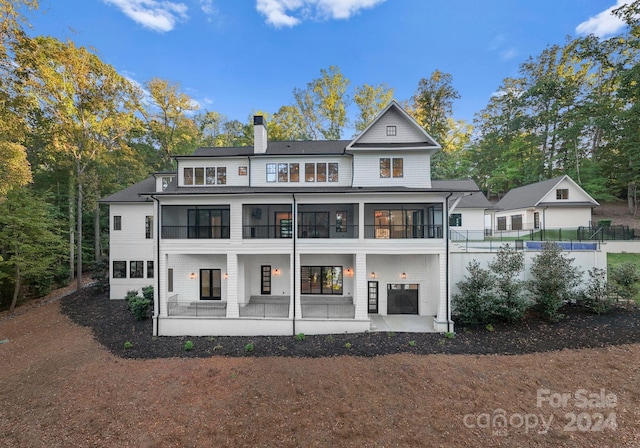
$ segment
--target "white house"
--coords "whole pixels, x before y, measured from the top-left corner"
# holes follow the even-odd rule
[[[481,191],[476,192],[450,200],[449,211],[449,236],[452,241],[469,240],[483,240],[485,235],[485,217],[487,210],[491,209],[492,205]],[[471,180],[467,180],[470,190],[479,190],[475,182]]]
[[[497,231],[513,231],[539,229],[575,229],[581,226],[589,226],[592,218],[592,209],[599,204],[574,181],[567,174],[559,177],[512,189],[496,204],[494,227]]]
[[[110,205],[110,263],[111,299],[123,298],[127,291],[152,283],[155,288],[154,335],[287,335],[297,333],[313,334],[369,331],[373,316],[420,316],[432,331],[454,331],[450,315],[448,204],[479,189],[467,181],[430,181],[430,158],[441,147],[394,101],[387,106],[361,134],[351,141],[269,141],[263,117],[254,117],[254,147],[200,148],[191,156],[176,156],[177,171],[171,175],[162,173],[102,200]]]

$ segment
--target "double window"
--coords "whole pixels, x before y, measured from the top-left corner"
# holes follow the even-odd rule
[[[308,183],[317,182],[338,182],[339,178],[339,174],[338,163],[330,162],[309,162],[304,164],[304,181]],[[266,182],[277,182],[282,183],[287,182],[291,182],[295,183],[300,182],[300,163],[266,163]]]
[[[403,158],[380,158],[380,178],[403,178]]]
[[[343,270],[342,266],[301,266],[301,293],[306,294],[339,295],[343,295]]]

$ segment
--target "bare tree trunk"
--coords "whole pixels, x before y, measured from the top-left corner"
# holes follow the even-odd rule
[[[74,232],[75,226],[74,201],[74,195],[73,176],[70,176],[69,183],[69,189],[68,210],[69,214],[68,218],[69,224],[69,281],[71,282],[75,277],[75,230]]]
[[[82,251],[83,235],[82,229],[83,215],[82,209],[83,199],[82,172],[81,174],[80,163],[78,159],[77,164],[77,172],[76,170],[78,186],[77,187],[77,210],[76,214],[77,220],[77,258],[76,273],[77,291],[80,291],[82,287],[83,255]]]
[[[11,304],[10,303],[9,313],[13,312],[16,306],[20,288],[21,286],[21,275],[19,267],[16,267],[16,278],[13,296]]]
[[[102,256],[101,251],[101,245],[100,222],[100,205],[98,201],[96,201],[94,216],[94,260],[96,264],[101,260]]]
[[[627,198],[628,208],[629,214],[634,215],[636,206],[635,203],[635,183],[631,181],[631,182],[628,183]]]

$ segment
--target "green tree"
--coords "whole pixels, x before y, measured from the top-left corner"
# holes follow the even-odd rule
[[[435,70],[429,78],[423,78],[419,81],[417,90],[412,97],[412,107],[410,111],[418,123],[438,142],[442,145],[449,130],[449,124],[448,119],[453,115],[453,102],[460,98],[460,94],[453,86],[453,79],[451,74],[441,72],[440,70]]]
[[[198,106],[193,99],[182,91],[179,83],[174,83],[158,78],[153,78],[144,85],[150,94],[151,102],[142,112],[148,128],[148,137],[153,147],[157,149],[159,156],[159,164],[156,169],[167,169],[171,167],[171,156],[176,155],[182,155],[191,154],[195,149],[198,143],[198,129],[194,120],[188,118],[187,114],[197,110]]]
[[[355,123],[355,128],[357,132],[363,131],[380,112],[390,103],[393,98],[394,90],[386,85],[382,84],[375,86],[364,84],[365,85],[355,87],[353,100],[358,108],[358,114]]]
[[[53,282],[55,277],[61,266],[63,241],[55,229],[55,219],[50,205],[27,188],[23,187],[11,190],[4,201],[0,202],[0,252],[2,256],[0,262],[0,282],[10,282],[13,287],[13,293],[9,308],[10,313],[14,310],[21,290],[25,285],[35,287],[38,293],[44,293]]]
[[[138,108],[139,92],[130,82],[116,72],[114,68],[100,60],[98,56],[84,47],[77,47],[71,42],[65,43],[49,37],[38,37],[34,39],[23,38],[16,48],[16,60],[23,87],[33,100],[41,115],[49,124],[52,138],[49,150],[53,154],[52,159],[65,159],[73,162],[72,178],[76,185],[76,263],[78,289],[82,284],[83,253],[82,255],[84,188],[87,172],[101,155],[121,148],[126,145],[125,139],[136,122],[134,111]]]
[[[298,110],[299,116],[303,118],[305,125],[305,134],[315,140],[321,138],[328,140],[340,140],[343,129],[347,123],[347,111],[350,101],[347,95],[347,91],[350,81],[342,74],[338,66],[330,66],[329,69],[321,69],[321,76],[308,83],[305,89],[295,88],[293,92],[295,104]]]

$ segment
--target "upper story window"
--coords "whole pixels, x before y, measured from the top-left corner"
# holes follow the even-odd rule
[[[326,182],[327,180],[327,164],[325,163],[317,163],[316,166],[317,177],[316,181],[319,182]]]
[[[226,184],[226,167],[198,167],[194,168],[190,167],[183,168],[184,185],[213,185],[217,184],[221,185]]]
[[[328,171],[329,169],[328,176],[328,181],[331,182],[338,182],[338,163],[328,163]]]
[[[305,182],[315,182],[315,164],[313,163],[305,163]]]
[[[121,216],[117,216],[117,215],[113,217],[113,230],[121,230],[122,226],[122,221]]]
[[[162,184],[162,189],[163,191],[167,188],[170,183],[172,179],[172,177],[168,176],[162,176],[161,180]]]
[[[403,159],[401,158],[394,158],[392,159],[393,163],[393,170],[392,174],[394,178],[404,177],[403,176]]]
[[[380,178],[390,178],[392,175],[394,178],[403,177],[403,158],[380,158]]]
[[[569,190],[567,189],[557,189],[556,192],[556,199],[559,200],[567,200],[569,197]]]
[[[148,239],[152,239],[153,237],[153,216],[146,216],[145,219],[145,238]]]
[[[275,182],[276,180],[276,164],[274,163],[267,163],[266,166],[266,181],[269,182]]]
[[[389,136],[396,136],[397,134],[397,129],[395,125],[388,125],[390,126],[386,126],[386,135]]]
[[[299,182],[299,163],[267,163],[266,168],[267,178],[267,182],[289,182]]]

